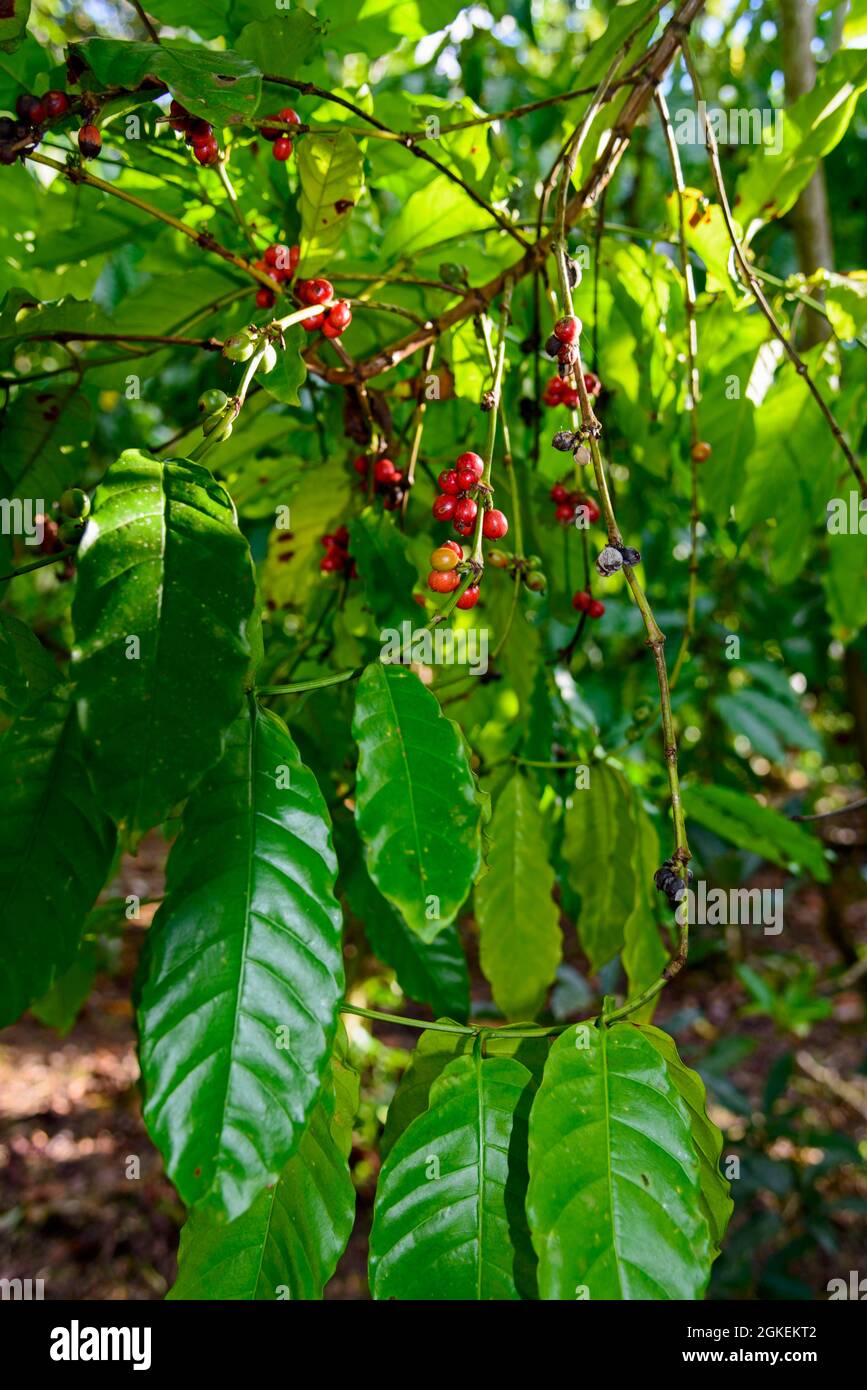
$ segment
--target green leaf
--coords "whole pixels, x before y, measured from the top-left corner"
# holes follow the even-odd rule
[[[233,1219],[245,1212],[265,1185],[274,1181],[301,1141],[333,1043],[343,982],[339,909],[333,890],[336,867],[327,808],[313,776],[303,764],[285,726],[274,714],[251,707],[233,725],[225,756],[188,802],[181,836],[168,859],[166,899],[150,931],[139,1015],[145,1120],[186,1205],[205,1204]]]
[[[465,1019],[469,1013],[469,976],[459,933],[454,924],[447,926],[432,943],[425,942],[409,928],[400,915],[380,893],[370,878],[362,858],[361,847],[353,821],[334,826],[340,865],[340,885],[354,914],[363,924],[365,935],[374,953],[395,971],[400,987],[410,998],[430,1006],[435,1016],[443,1014]]]
[[[363,583],[368,604],[380,629],[389,628],[399,633],[403,622],[410,621],[412,627],[419,611],[411,595],[417,580],[416,570],[408,561],[406,537],[397,529],[393,516],[383,510],[366,507],[363,512],[350,523],[350,549]]]
[[[410,669],[375,662],[366,668],[359,682],[352,731],[360,749],[356,793],[358,831],[365,845],[368,871],[381,893],[399,910],[410,928],[426,941],[432,940],[456,915],[465,900],[480,866],[480,805],[458,727],[443,715],[438,702]]]
[[[623,944],[624,925],[634,906],[636,893],[633,859],[634,837],[631,787],[623,775],[607,764],[595,763],[590,769],[588,787],[577,787],[572,794],[572,803],[565,816],[564,856],[568,863],[570,884],[582,896],[578,927],[582,946],[595,972],[616,954]]]
[[[862,50],[839,50],[819,71],[814,87],[777,116],[782,128],[776,130],[778,150],[774,151],[766,144],[752,156],[737,184],[733,204],[749,241],[761,225],[786,213],[793,205],[813,174],[818,160],[828,154],[842,139],[856,110],[860,93],[867,88],[867,57]]]
[[[711,1265],[710,1237],[703,1210],[698,1158],[693,1147],[688,1111],[657,1049],[631,1024],[597,1028],[581,1025],[564,1033],[553,1045],[530,1116],[527,1210],[538,1261],[539,1294],[545,1300],[697,1299],[703,1296]]]
[[[183,39],[162,39],[159,45],[147,42],[130,42],[104,38],[91,38],[75,45],[75,50],[103,86],[136,89],[149,77],[162,81],[175,98],[192,113],[218,124],[227,124],[257,111],[261,90],[261,73],[254,63],[236,52],[212,50]]]
[[[227,1225],[205,1209],[194,1209],[181,1232],[178,1278],[168,1297],[173,1300],[319,1300],[351,1235],[355,1208],[355,1191],[347,1166],[358,1099],[358,1077],[335,1056],[295,1155],[288,1162],[274,1185],[258,1195],[246,1213]]]
[[[299,390],[306,380],[307,374],[307,367],[301,354],[307,336],[301,324],[294,324],[284,334],[284,348],[277,348],[278,360],[273,370],[266,374],[260,371],[257,375],[257,379],[267,392],[282,403],[295,406],[300,405]]]
[[[327,264],[344,235],[353,209],[360,197],[363,187],[363,158],[357,142],[348,132],[342,130],[334,135],[307,135],[297,144],[297,162],[300,185],[301,239],[301,265],[304,275],[309,276]]]
[[[477,206],[462,189],[444,175],[438,175],[424,188],[411,195],[395,219],[390,222],[380,248],[383,262],[387,264],[397,259],[417,255],[421,250],[470,231],[485,231],[492,225],[490,216]]]
[[[835,636],[849,642],[867,623],[867,535],[851,530],[849,532],[829,535],[827,548],[828,562],[822,578],[828,612],[835,629]],[[856,506],[860,500],[858,494],[853,490]],[[859,511],[859,521],[865,516]]]
[[[534,1273],[523,1210],[526,1181],[526,1127],[533,1087],[532,1073],[514,1058],[482,1057],[478,1041],[473,1054],[453,1059],[430,1088],[429,1108],[411,1122],[392,1148],[379,1176],[370,1243],[370,1281],[375,1299],[464,1300],[514,1300],[533,1297]]]
[[[38,639],[26,625],[9,612],[0,609],[0,710],[11,717],[28,707],[57,681],[58,672],[54,661]]]
[[[270,18],[251,22],[244,27],[234,45],[235,50],[252,60],[262,72],[279,76],[294,77],[302,66],[308,63],[317,50],[323,28],[313,15],[301,9],[293,9]]]
[[[730,1195],[730,1185],[720,1172],[719,1163],[723,1142],[723,1135],[707,1114],[707,1101],[704,1083],[700,1075],[686,1066],[680,1058],[674,1041],[667,1033],[649,1024],[640,1024],[641,1034],[650,1041],[665,1061],[668,1075],[687,1108],[694,1148],[699,1158],[702,1207],[708,1226],[713,1246],[712,1253],[713,1259],[718,1254],[734,1205]]]
[[[41,997],[72,963],[78,951],[83,924],[109,873],[115,848],[115,830],[92,795],[69,691],[58,690],[44,694],[21,714],[0,740],[0,1028],[15,1020],[31,1002]]]
[[[97,970],[98,959],[97,944],[93,941],[84,940],[72,964],[53,983],[45,994],[31,1005],[31,1012],[40,1022],[53,1029],[63,1038],[69,1033],[91,991]]]
[[[311,589],[322,582],[319,564],[323,552],[320,542],[322,535],[332,530],[350,503],[350,484],[345,470],[337,460],[332,459],[321,466],[311,468],[304,473],[290,497],[290,539],[284,539],[287,533],[274,529],[269,537],[268,552],[261,578],[263,595],[281,607],[288,603],[303,604],[309,597]]]
[[[90,402],[73,387],[48,389],[36,385],[22,388],[0,416],[0,477],[5,497],[29,499],[47,509],[69,485],[78,483],[83,475],[92,424]]]
[[[0,49],[7,52],[13,52],[20,44],[25,36],[31,7],[30,0],[14,0],[4,5],[0,19]]]
[[[248,546],[238,529],[229,495],[203,465],[183,460],[160,460],[137,450],[127,450],[108,471],[94,498],[93,511],[78,551],[78,585],[73,611],[76,639],[72,660],[77,668],[79,716],[92,761],[91,768],[100,797],[133,846],[147,829],[162,820],[220,757],[226,728],[239,710],[250,651],[246,629],[255,598]]]
[[[809,721],[793,703],[781,701],[753,688],[741,688],[736,693],[718,696],[713,703],[717,713],[734,733],[746,736],[756,751],[777,762],[784,762],[788,749],[823,751],[823,742]]]
[[[792,865],[810,872],[819,882],[828,882],[830,875],[822,844],[811,833],[770,807],[762,805],[745,793],[726,787],[697,785],[688,789],[684,796],[684,805],[687,819],[694,819],[729,843],[756,853],[786,869]]]
[[[554,978],[561,959],[562,945],[558,910],[551,897],[555,876],[547,858],[543,821],[535,794],[519,772],[505,786],[496,804],[490,830],[491,847],[488,856],[488,871],[475,888],[475,906],[480,935],[480,958],[482,971],[491,984],[494,1000],[508,1018],[534,1018]]]
[[[412,1122],[428,1108],[431,1086],[454,1058],[472,1053],[474,1039],[472,1034],[429,1030],[422,1033],[389,1106],[380,1143],[380,1155],[384,1161],[399,1138]],[[446,1017],[436,1020],[445,1024],[455,1023],[454,1019]],[[498,1032],[497,1041],[503,1035]]]

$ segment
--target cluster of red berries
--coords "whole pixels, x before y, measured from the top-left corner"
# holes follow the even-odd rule
[[[405,489],[403,485],[404,474],[388,457],[380,457],[373,464],[374,490],[383,497],[383,505],[386,510],[395,510],[402,502]],[[363,455],[358,455],[353,462],[353,469],[361,475],[362,480],[359,486],[362,491],[367,491],[370,476],[371,460]]]
[[[182,104],[173,99],[170,106],[169,121],[172,129],[184,134],[185,143],[192,147],[194,157],[202,165],[207,167],[216,164],[220,158],[219,145],[211,125],[203,119],[191,115]]]
[[[599,619],[605,613],[605,605],[600,601],[596,599],[587,591],[578,591],[573,595],[572,604],[573,608],[582,613],[586,613],[592,619]]]
[[[600,519],[600,510],[596,502],[577,491],[569,491],[563,483],[557,483],[552,486],[549,497],[555,505],[555,516],[557,521],[564,525],[574,524],[579,515],[579,510],[583,512],[583,516],[588,524],[594,524]]]
[[[326,338],[335,339],[340,337],[352,321],[351,306],[347,300],[333,298],[334,293],[332,283],[323,277],[299,281],[296,287],[296,293],[301,305],[312,307],[318,305],[322,306],[321,313],[310,316],[303,321],[303,327],[310,333],[320,329]]]
[[[357,570],[354,559],[348,553],[349,533],[346,527],[341,525],[333,534],[329,533],[322,536],[320,542],[325,548],[326,552],[320,562],[320,569],[322,573],[346,572],[349,578],[356,578]]]
[[[450,540],[433,549],[430,559],[431,568],[428,578],[428,587],[437,594],[448,594],[458,589],[463,581],[463,576],[458,567],[464,559],[462,546]],[[468,586],[457,600],[456,606],[463,610],[472,609],[478,601],[480,592],[479,583],[473,583]]]
[[[11,165],[16,159],[35,148],[40,141],[44,125],[65,115],[69,108],[69,98],[63,91],[52,90],[39,97],[29,93],[21,93],[16,100],[17,121],[8,116],[0,117],[0,164]]]
[[[443,470],[438,477],[438,484],[441,490],[433,504],[432,512],[436,519],[442,521],[452,520],[456,533],[462,536],[469,536],[475,527],[479,503],[470,493],[478,491],[484,471],[484,460],[475,452],[465,452],[459,456],[453,469]],[[507,534],[508,522],[503,512],[486,505],[482,526],[483,535],[489,539],[499,539]],[[486,488],[483,493],[486,503],[490,498]]]
[[[291,156],[293,149],[293,142],[288,136],[285,130],[264,126],[261,130],[262,137],[272,144],[272,151],[274,158],[280,162],[285,162]],[[286,125],[300,126],[300,116],[291,108],[285,108],[280,111],[265,118],[282,122]]]
[[[578,405],[579,399],[577,387],[571,385],[567,379],[555,375],[548,383],[542,398],[545,405],[550,406],[564,405],[568,408],[573,409]],[[584,377],[585,390],[593,403],[602,390],[602,383],[596,374],[592,372],[585,372]]]
[[[300,249],[297,245],[288,247],[280,243],[268,245],[263,257],[254,263],[255,267],[266,274],[278,284],[282,284],[291,281],[300,259]],[[273,306],[276,296],[274,292],[263,286],[257,291],[256,302],[259,308],[269,308]]]

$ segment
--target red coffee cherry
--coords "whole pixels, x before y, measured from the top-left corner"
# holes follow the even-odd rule
[[[461,454],[456,461],[455,468],[458,471],[464,470],[471,474],[476,482],[483,477],[484,470],[484,461],[479,455],[470,451]]]
[[[361,455],[356,457],[353,461],[353,469],[358,473],[365,476],[369,473],[369,461],[365,456]]]
[[[303,320],[302,325],[307,332],[313,332],[321,329],[325,321],[326,313],[323,309],[322,311]]]
[[[88,159],[95,158],[100,154],[102,139],[100,132],[97,127],[89,124],[82,127],[78,133],[78,145],[83,158]]]
[[[47,112],[43,101],[34,95],[27,93],[21,93],[16,100],[16,111],[20,119],[32,127],[40,126],[46,120]]]
[[[374,465],[374,477],[377,483],[389,483],[395,481],[397,474],[394,463],[389,458],[379,458]]]
[[[448,539],[442,543],[443,547],[452,550],[460,560],[463,558],[463,547],[456,542],[450,539]]]
[[[563,484],[557,483],[550,489],[550,498],[555,504],[560,504],[566,501],[568,497],[568,492],[566,488]]]
[[[457,503],[457,499],[453,496],[446,494],[441,494],[435,499],[432,509],[433,516],[438,520],[449,520],[454,516]]]
[[[437,482],[442,492],[449,495],[457,496],[461,490],[457,474],[455,470],[442,470],[438,476]]]
[[[485,511],[483,523],[483,535],[489,539],[499,539],[508,533],[508,520],[502,511],[495,509]]]
[[[291,108],[282,108],[278,114],[279,119],[287,124],[299,125],[301,123],[300,118],[295,110]]]
[[[478,585],[470,585],[464,592],[458,600],[456,605],[459,609],[466,610],[473,608],[476,604],[479,598],[480,590]]]
[[[432,569],[441,572],[448,572],[454,570],[459,562],[459,558],[451,546],[444,545],[433,550],[430,559]]]
[[[579,324],[577,319],[573,317],[564,317],[556,323],[554,330],[554,336],[562,343],[572,343],[578,334],[579,330]]]
[[[590,604],[587,611],[590,618],[597,619],[601,617],[605,611],[605,604],[594,598]]]
[[[457,477],[459,490],[463,492],[467,492],[475,486],[478,481],[478,479],[473,471],[461,468],[457,472]]]
[[[573,595],[572,602],[573,608],[581,612],[587,612],[593,600],[591,594],[586,591],[578,591]]]
[[[455,520],[464,523],[471,523],[475,520],[478,510],[478,505],[472,498],[466,497],[460,497],[456,503],[454,510],[454,514]]]
[[[325,303],[333,298],[333,288],[330,282],[322,277],[299,281],[296,287],[297,294],[303,305],[310,306]]]
[[[274,292],[265,287],[261,287],[257,292],[256,297],[256,303],[258,307],[264,309],[272,307],[275,303],[276,297]]]
[[[292,153],[293,149],[293,142],[286,137],[281,135],[275,141],[272,149],[273,157],[280,162],[284,162],[288,160]]]
[[[558,521],[566,525],[574,519],[574,505],[569,501],[560,503],[556,508],[555,516]]]
[[[193,144],[193,153],[196,160],[203,166],[211,166],[219,161],[219,146],[216,138],[212,133],[201,139],[197,139]]]
[[[461,578],[457,571],[440,572],[432,569],[428,576],[428,587],[435,592],[445,594],[453,591],[460,586]]]
[[[473,533],[475,525],[475,521],[468,521],[466,522],[455,519],[454,524],[454,528],[457,534],[467,537]]]
[[[337,332],[341,332],[351,323],[352,317],[351,307],[348,301],[344,300],[337,300],[331,307],[328,314],[328,320]]]
[[[58,119],[66,113],[69,107],[69,100],[65,92],[57,90],[49,90],[42,99],[48,118],[52,119]]]

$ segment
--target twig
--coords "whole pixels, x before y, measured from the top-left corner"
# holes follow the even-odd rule
[[[144,26],[151,41],[156,44],[160,44],[161,40],[159,35],[152,22],[145,12],[140,0],[129,0],[136,11]]]
[[[840,816],[867,807],[867,796],[856,800],[842,807],[822,813],[807,815],[798,814],[788,817],[794,822],[813,822]]]
[[[428,346],[422,366],[421,379],[412,424],[412,441],[407,465],[405,483],[401,505],[401,522],[405,519],[408,504],[414,481],[421,445],[424,427],[424,419],[427,405],[426,382],[432,370],[436,347],[434,342]]]
[[[690,418],[690,470],[691,474],[690,549],[688,581],[687,613],[680,646],[670,679],[671,689],[675,686],[687,656],[695,624],[698,581],[698,527],[699,521],[698,490],[698,461],[695,455],[695,447],[699,441],[698,406],[700,391],[697,363],[698,343],[697,336],[695,284],[687,245],[684,200],[686,192],[680,159],[666,101],[661,90],[657,89],[654,96],[662,124],[669,156],[678,210],[679,247],[684,286],[684,297],[687,328],[687,407]]]

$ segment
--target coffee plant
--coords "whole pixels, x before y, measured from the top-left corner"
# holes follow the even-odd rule
[[[110,918],[145,931],[135,991],[144,1120],[187,1211],[172,1298],[320,1299],[353,1232],[352,1134],[371,1035],[415,1039],[403,1078],[382,1105],[368,1275],[375,1299],[701,1299],[733,1208],[703,1081],[653,1014],[681,988],[708,863],[722,854],[761,856],[789,882],[831,879],[824,842],[791,814],[822,795],[817,709],[834,661],[862,659],[867,621],[866,484],[856,450],[864,424],[866,277],[819,261],[789,273],[782,247],[788,213],[847,134],[867,78],[865,50],[839,39],[809,89],[774,108],[783,136],[732,149],[713,111],[716,31],[697,0],[583,6],[494,4],[462,13],[441,0],[365,8],[331,0],[304,9],[248,0],[189,7],[153,0],[72,32],[51,10],[14,4],[0,18],[0,161],[6,225],[1,323],[3,528],[0,627],[0,1025],[35,1012],[71,1022],[92,981],[90,945]],[[147,835],[169,846],[157,907],[109,887]]]

